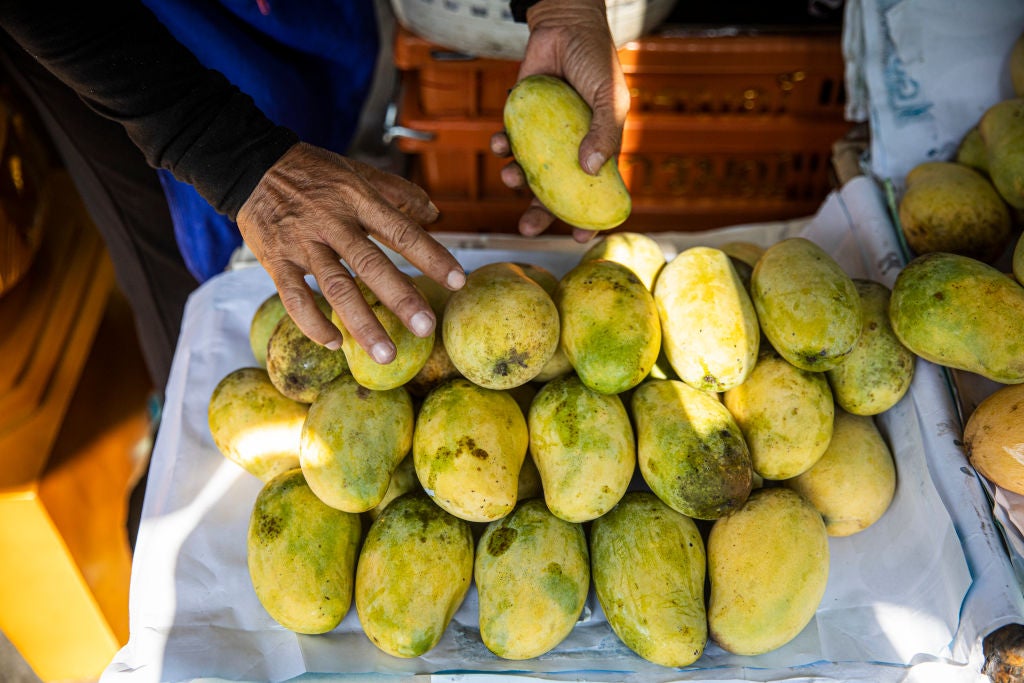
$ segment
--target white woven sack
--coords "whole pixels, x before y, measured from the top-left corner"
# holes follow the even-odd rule
[[[404,28],[440,46],[469,55],[486,58],[522,60],[529,33],[526,25],[514,22],[510,12],[508,0],[391,0],[396,19]],[[620,46],[649,32],[664,20],[672,10],[676,0],[607,0],[607,10],[610,28],[616,45]]]

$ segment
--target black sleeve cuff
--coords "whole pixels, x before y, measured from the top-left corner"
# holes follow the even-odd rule
[[[527,19],[526,18],[527,11],[541,0],[510,0],[510,8],[514,21],[518,23],[526,23]]]

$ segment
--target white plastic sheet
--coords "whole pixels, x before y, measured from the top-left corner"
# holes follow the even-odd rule
[[[129,642],[104,672],[102,683],[143,683],[208,679],[281,681],[297,677],[318,680],[389,673],[390,680],[483,681],[489,673],[547,680],[640,681],[981,681],[981,637],[1000,626],[1024,620],[1024,603],[977,478],[963,466],[951,397],[937,367],[921,362],[908,396],[877,420],[896,458],[899,482],[894,504],[879,522],[856,536],[830,539],[831,569],[826,593],[815,618],[793,642],[757,658],[730,655],[711,643],[695,666],[681,671],[648,664],[624,647],[607,625],[594,595],[573,634],[553,652],[532,660],[512,662],[496,658],[482,645],[476,626],[475,590],[471,591],[437,648],[421,658],[406,660],[384,655],[361,633],[354,607],[337,630],[318,636],[295,635],[278,626],[261,607],[251,587],[245,561],[246,528],[260,482],[223,458],[212,443],[206,420],[207,401],[217,382],[232,369],[253,364],[247,336],[250,316],[274,287],[263,269],[251,266],[218,276],[201,287],[189,301],[153,457],[132,575]],[[731,228],[707,233],[655,235],[670,258],[687,246],[745,240],[765,245],[801,233],[833,253],[851,276],[873,278],[890,285],[902,262],[882,200],[873,182],[861,177],[831,196],[812,220]],[[442,236],[468,269],[497,260],[530,261],[561,275],[576,263],[585,247],[562,237],[523,238],[481,235]]]

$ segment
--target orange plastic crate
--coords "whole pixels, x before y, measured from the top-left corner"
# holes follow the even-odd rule
[[[701,37],[663,35],[628,43],[619,52],[633,95],[618,165],[633,198],[633,215],[620,229],[644,231],[675,230],[695,231],[742,223],[796,218],[814,213],[833,186],[830,165],[831,146],[852,127],[843,117],[842,62],[838,35]],[[500,170],[507,162],[489,152],[489,137],[502,129],[501,113],[508,90],[514,84],[518,70],[517,62],[464,58],[399,29],[395,44],[395,62],[400,70],[402,86],[397,123],[420,134],[416,137],[399,137],[398,148],[411,156],[413,178],[426,189],[443,214],[433,230],[514,232],[520,215],[530,202],[530,193],[511,191],[500,182]],[[555,224],[553,232],[569,232],[568,226]]]

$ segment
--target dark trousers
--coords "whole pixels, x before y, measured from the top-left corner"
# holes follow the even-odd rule
[[[155,389],[162,397],[178,337],[185,301],[198,284],[186,267],[176,244],[168,206],[157,175],[119,125],[91,111],[73,91],[49,73],[7,35],[0,30],[0,64],[3,68],[2,76],[34,107],[61,160],[78,190],[109,251],[119,285],[134,312],[139,341]]]

